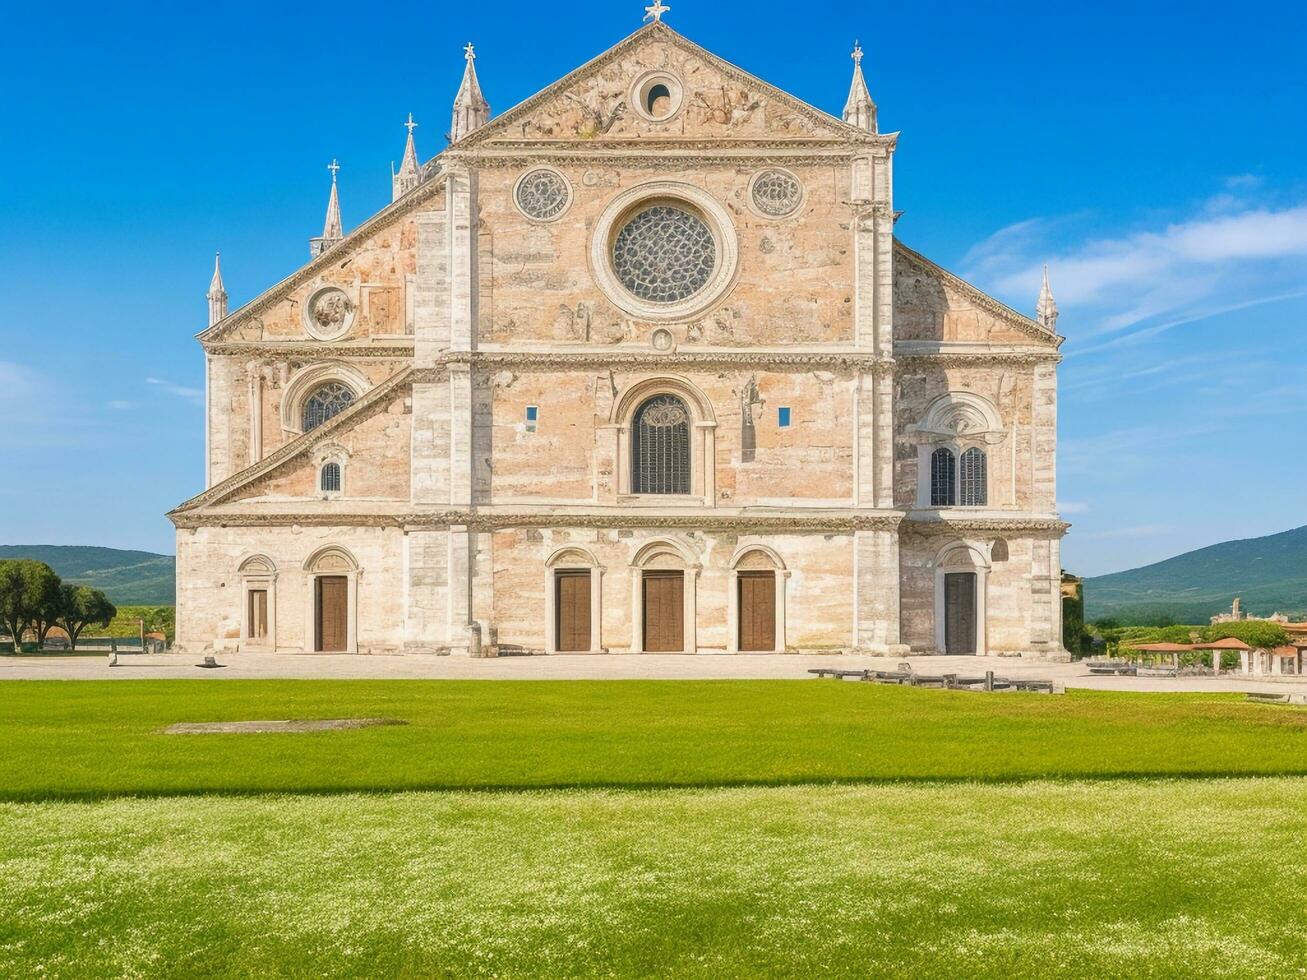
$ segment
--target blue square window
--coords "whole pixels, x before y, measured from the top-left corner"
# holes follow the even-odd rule
[[[778,408],[778,424],[780,428],[788,428],[791,424],[791,411],[790,407],[782,406]]]
[[[538,416],[538,406],[530,405],[525,408],[525,428],[527,432],[536,432]]]

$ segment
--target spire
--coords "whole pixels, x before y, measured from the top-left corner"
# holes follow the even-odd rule
[[[220,251],[215,256],[215,262],[214,271],[207,295],[209,315],[208,325],[212,326],[228,316],[228,296],[222,278],[220,262]]]
[[[873,134],[877,132],[877,108],[869,93],[861,67],[863,52],[857,41],[851,55],[855,66],[850,91],[843,112],[843,120],[850,125]]]
[[[1035,319],[1042,326],[1052,332],[1056,332],[1056,324],[1059,314],[1049,283],[1048,267],[1045,263],[1043,270],[1043,281],[1037,302]]]
[[[337,182],[337,173],[341,167],[334,158],[328,168],[332,175],[332,182],[322,236],[310,239],[310,257],[315,258],[343,238]]]
[[[450,142],[457,142],[485,124],[490,118],[490,107],[482,95],[474,64],[476,55],[473,46],[469,41],[465,48],[465,72],[453,105],[452,122],[449,136]]]
[[[407,138],[402,161],[398,173],[394,172],[392,167],[392,202],[417,187],[420,182],[420,174],[413,133],[418,124],[413,121],[412,113],[409,113],[407,122],[404,124],[408,130]]]

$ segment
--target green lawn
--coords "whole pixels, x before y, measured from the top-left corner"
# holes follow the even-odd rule
[[[1237,697],[1074,693],[1065,697],[984,695],[829,682],[147,682],[5,682],[0,691],[0,976],[644,975],[1155,976],[1281,976],[1307,973],[1307,931],[1300,925],[1307,883],[1307,710],[1247,704]],[[403,718],[409,725],[308,734],[161,736],[169,722],[354,716]]]
[[[32,682],[0,684],[0,799],[19,800],[128,794],[557,787],[721,786],[883,780],[1307,774],[1307,710],[1246,703],[1239,695],[1149,695],[1085,692],[1056,696],[944,692],[829,681],[603,682],[234,681]],[[408,725],[310,734],[164,736],[157,732],[169,723],[249,719],[364,717],[402,718]]]

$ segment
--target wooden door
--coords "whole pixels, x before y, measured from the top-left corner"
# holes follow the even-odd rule
[[[252,639],[262,639],[267,637],[267,605],[268,591],[263,589],[257,589],[248,591],[248,637]]]
[[[589,651],[591,647],[591,572],[587,570],[557,570],[555,589],[556,647],[559,652]]]
[[[344,652],[348,647],[348,579],[344,576],[320,576],[315,579],[316,585],[316,650],[323,652]]]
[[[976,650],[976,574],[971,572],[945,573],[945,652],[951,654],[974,654]]]
[[[773,652],[776,647],[775,622],[775,572],[743,572],[738,575],[739,651]]]
[[[684,650],[684,632],[683,571],[645,571],[643,575],[643,649],[648,652],[680,652]]]

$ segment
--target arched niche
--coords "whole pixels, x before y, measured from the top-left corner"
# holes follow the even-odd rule
[[[920,422],[909,430],[918,445],[918,507],[963,506],[962,470],[965,453],[968,466],[968,479],[983,481],[978,490],[968,485],[967,500],[984,499],[984,504],[970,503],[966,506],[988,506],[992,498],[989,458],[991,448],[1002,442],[1007,436],[997,409],[989,400],[972,392],[950,391],[938,396],[929,403]],[[941,449],[951,454],[949,466],[955,495],[952,503],[936,501],[932,493],[932,483],[942,455]],[[975,460],[976,453],[984,454]]]

